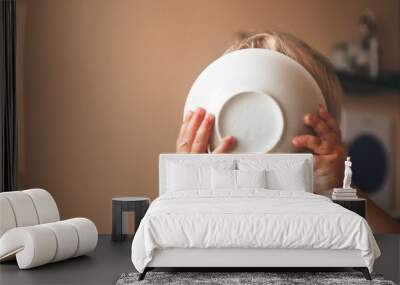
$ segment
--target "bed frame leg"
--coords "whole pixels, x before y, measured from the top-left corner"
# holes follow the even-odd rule
[[[142,281],[145,277],[147,272],[148,272],[148,268],[146,267],[143,272],[139,274],[138,281]]]
[[[371,276],[367,267],[357,267],[353,269],[356,269],[354,270],[360,271],[362,272],[366,280],[372,280]]]

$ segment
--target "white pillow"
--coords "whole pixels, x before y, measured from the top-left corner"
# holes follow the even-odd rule
[[[211,190],[211,168],[220,169],[229,169],[231,170],[235,168],[235,160],[215,160],[211,159],[199,160],[192,160],[190,158],[171,161],[169,161],[167,165],[167,191],[201,190]]]
[[[236,189],[236,172],[235,170],[225,169],[218,169],[212,168],[211,171],[211,187],[213,190],[222,189]]]
[[[303,161],[289,160],[267,159],[240,159],[237,161],[239,170],[252,170],[256,169],[260,170],[265,169],[267,178],[267,188],[273,190],[306,191],[306,188],[309,183],[307,179],[306,173],[307,169],[307,164]]]
[[[189,166],[174,163],[170,163],[168,170],[168,175],[167,186],[169,190],[176,191],[180,191],[198,189],[209,189],[209,175],[210,169],[209,167]]]
[[[284,170],[284,171],[276,169],[268,170],[267,173],[268,188],[274,190],[279,190],[302,191],[306,191],[306,180],[305,171],[304,167],[299,166],[299,167]]]
[[[266,188],[266,170],[240,170],[218,169],[212,168],[211,173],[211,186],[213,190],[223,189],[227,189],[236,190],[243,188]]]
[[[263,170],[236,170],[236,176],[237,188],[266,188],[267,184],[267,178],[265,169],[261,169]]]

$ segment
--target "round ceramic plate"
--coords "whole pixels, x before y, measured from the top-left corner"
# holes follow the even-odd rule
[[[237,144],[233,152],[240,153],[254,152],[258,153],[275,152],[290,152],[294,151],[291,140],[296,135],[310,133],[309,129],[303,124],[303,118],[306,113],[316,112],[319,104],[326,105],[319,87],[313,78],[299,63],[280,53],[265,49],[242,49],[225,55],[210,64],[199,76],[194,83],[187,98],[184,112],[202,107],[216,116],[216,122],[210,145],[211,150],[217,146],[223,137],[230,135],[236,138]]]
[[[215,125],[217,135],[219,140],[228,135],[234,134],[239,143],[236,147],[236,152],[267,152],[273,148],[279,141],[282,135],[284,128],[284,124],[283,115],[281,109],[275,100],[270,96],[262,92],[249,91],[237,94],[226,101],[220,110]],[[243,127],[243,122],[246,122],[246,127]]]

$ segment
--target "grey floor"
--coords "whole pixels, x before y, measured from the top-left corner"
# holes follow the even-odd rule
[[[112,242],[110,236],[106,235],[99,236],[99,242],[95,251],[87,256],[80,257],[28,270],[19,270],[15,262],[11,262],[0,264],[0,285],[17,284],[115,284],[121,274],[125,272],[135,271],[130,259],[130,251],[131,239],[118,243]],[[382,251],[382,257],[377,260],[375,265],[374,272],[383,274],[385,278],[393,281],[396,283],[400,283],[400,235],[377,235],[376,239]]]
[[[130,251],[131,241],[127,240],[123,242],[116,243],[111,241],[111,236],[107,235],[100,235],[98,245],[95,251],[87,256],[83,256],[27,270],[19,270],[15,262],[9,262],[0,264],[0,285],[17,284],[115,284],[122,273],[135,270],[130,259]]]

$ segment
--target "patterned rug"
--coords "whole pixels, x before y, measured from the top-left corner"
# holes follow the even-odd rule
[[[148,272],[144,280],[138,282],[138,273],[132,273],[122,274],[116,284],[119,285],[131,285],[138,284],[142,285],[149,284],[155,284],[159,285],[170,284],[174,285],[195,284],[231,285],[240,284],[265,284],[269,285],[316,284],[340,285],[351,284],[364,284],[395,285],[392,281],[384,280],[382,276],[378,275],[372,275],[373,281],[366,280],[360,272]]]

